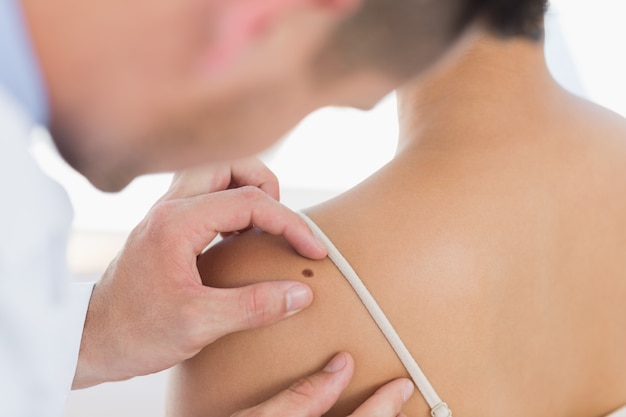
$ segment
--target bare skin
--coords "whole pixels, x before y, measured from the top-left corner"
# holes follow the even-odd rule
[[[392,162],[357,187],[335,199],[307,211],[352,264],[388,316],[441,397],[458,416],[602,417],[626,403],[626,265],[623,261],[626,247],[626,121],[613,113],[568,94],[548,74],[541,45],[519,40],[504,42],[486,35],[457,64],[428,79],[408,85],[399,93],[401,136],[397,155]],[[198,265],[207,285],[231,288],[282,275],[299,275],[317,296],[306,312],[265,329],[231,335],[206,348],[199,355],[176,368],[171,384],[168,410],[170,416],[224,416],[265,399],[289,385],[289,381],[318,369],[339,350],[353,354],[356,372],[349,387],[328,416],[345,416],[384,382],[408,375],[344,278],[328,260],[314,261],[301,258],[282,239],[253,231],[224,241],[201,257]],[[430,414],[423,398],[414,394],[403,410],[408,417],[424,417]]]

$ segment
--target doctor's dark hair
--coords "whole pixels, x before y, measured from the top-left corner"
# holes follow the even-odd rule
[[[471,23],[478,19],[484,22],[494,34],[505,37],[520,36],[530,39],[539,39],[543,33],[543,19],[548,0],[363,0],[363,5],[353,16],[339,26],[335,33],[331,35],[329,42],[321,57],[322,61],[334,63],[335,71],[348,70],[361,67],[369,67],[399,76],[410,76],[420,71],[451,45],[466,28]]]

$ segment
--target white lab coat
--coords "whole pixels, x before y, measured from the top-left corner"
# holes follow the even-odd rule
[[[69,284],[66,266],[66,246],[72,215],[72,209],[67,195],[61,187],[41,172],[28,150],[32,121],[0,87],[0,417],[36,417],[61,416],[74,375],[86,312],[93,285],[85,284]]]

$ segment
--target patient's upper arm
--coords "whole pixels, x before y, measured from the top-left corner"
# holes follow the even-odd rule
[[[282,238],[253,231],[227,239],[199,259],[199,267],[206,285],[217,287],[238,287],[262,281],[281,280],[301,280],[313,289],[315,299],[310,308],[282,322],[263,329],[238,333],[223,338],[205,349],[197,356],[174,369],[170,383],[168,403],[168,416],[226,416],[264,401],[289,386],[298,379],[322,368],[333,355],[340,351],[348,351],[354,356],[356,369],[353,381],[339,403],[329,415],[346,415],[384,383],[398,377],[407,376],[406,372],[348,283],[329,260],[311,261],[298,256]],[[416,399],[414,404],[408,404],[414,409],[427,409]]]

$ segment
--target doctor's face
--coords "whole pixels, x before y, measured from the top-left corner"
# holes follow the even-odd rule
[[[59,149],[68,162],[101,189],[117,191],[138,175],[150,172],[175,170],[210,161],[236,158],[258,152],[277,140],[318,104],[318,95],[313,95],[306,84],[305,68],[332,28],[357,9],[357,0],[57,0],[23,0],[23,7],[48,90],[51,110],[50,130]]]
[[[360,7],[360,0],[58,0],[23,0],[23,6],[48,90],[51,110],[50,130],[59,149],[66,160],[99,188],[110,191],[120,190],[135,177],[145,173],[176,170],[211,161],[233,159],[257,153],[274,143],[311,111],[329,104],[369,107],[400,82],[375,71],[354,71],[344,77],[326,77],[316,73],[320,51],[336,28]]]

